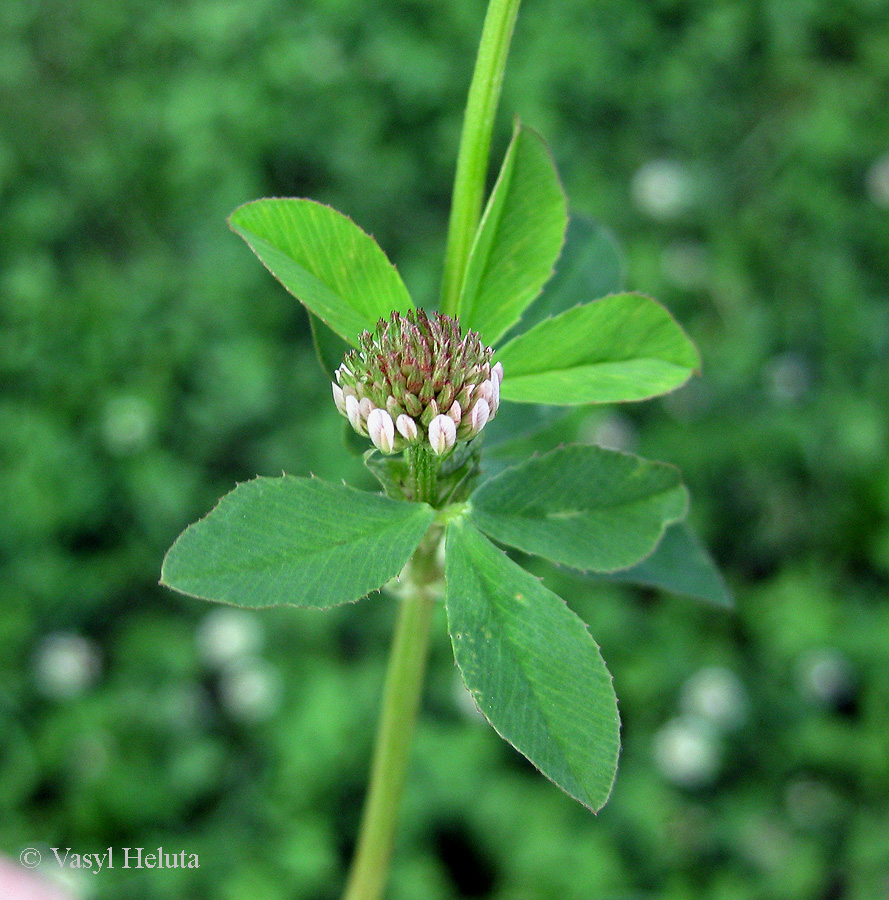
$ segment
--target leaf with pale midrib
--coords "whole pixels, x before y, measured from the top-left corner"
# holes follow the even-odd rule
[[[162,570],[162,584],[197,597],[248,607],[287,605],[321,608],[357,600],[399,574],[435,517],[434,509],[424,504],[408,503],[318,480],[285,476],[278,478],[259,478],[240,485],[222,499],[213,511],[185,531],[168,552]]]
[[[567,223],[567,204],[551,155],[542,138],[532,130],[517,126],[479,227],[467,264],[458,311],[463,328],[477,330],[486,344],[493,345],[518,321],[526,307],[532,302],[552,273],[561,248]]]
[[[590,219],[572,214],[566,232],[564,245],[555,267],[555,272],[540,294],[525,310],[520,321],[506,336],[510,339],[543,321],[576,306],[622,290],[622,261],[620,252],[613,238],[605,228]]]
[[[480,485],[470,499],[469,516],[476,525],[493,538],[516,548],[581,570],[612,571],[631,566],[652,552],[668,524],[685,516],[688,495],[676,467],[592,445],[568,445],[511,467]]]
[[[697,350],[666,309],[650,298],[635,294],[616,294],[565,311],[551,319],[546,319],[500,348],[496,355],[505,370],[500,395],[505,399],[520,402],[566,405],[638,401],[671,391],[684,383],[699,366]]]
[[[620,744],[618,710],[611,677],[585,624],[568,608],[564,601],[510,560],[464,519],[448,526],[446,554],[446,604],[454,654],[466,686],[478,706],[497,732],[531,761],[547,777],[581,803],[596,812],[608,799],[615,775]]]

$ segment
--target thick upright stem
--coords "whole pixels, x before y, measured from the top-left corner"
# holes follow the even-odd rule
[[[441,312],[454,317],[459,315],[460,296],[467,262],[481,214],[492,132],[510,43],[518,11],[520,0],[490,0],[468,97],[459,150],[450,218],[443,279]]]
[[[409,567],[405,595],[401,600],[384,690],[383,706],[375,746],[369,788],[355,855],[344,900],[379,900],[384,892],[394,840],[398,810],[403,789],[413,730],[420,699],[427,659],[430,628],[435,605],[431,583],[435,576],[434,555],[439,536],[434,529],[420,545]]]

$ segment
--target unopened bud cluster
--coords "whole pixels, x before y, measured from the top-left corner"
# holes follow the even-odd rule
[[[403,315],[394,311],[389,320],[380,319],[375,333],[362,332],[357,349],[350,352],[336,372],[333,393],[337,408],[359,434],[367,436],[380,451],[388,454],[398,452],[411,445],[427,443],[437,455],[444,455],[459,441],[469,441],[497,414],[503,370],[501,364],[491,365],[492,349],[484,346],[476,332],[469,331],[463,336],[457,320],[439,313],[428,314],[422,310],[412,310]]]

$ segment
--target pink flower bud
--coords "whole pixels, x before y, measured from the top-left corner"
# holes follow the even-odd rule
[[[455,445],[454,430],[462,442],[473,435],[470,411],[481,398],[487,403],[488,419],[492,418],[499,398],[499,381],[503,371],[490,363],[493,352],[473,330],[463,333],[456,319],[437,313],[429,315],[422,310],[411,310],[405,315],[394,311],[388,320],[379,320],[375,330],[360,333],[356,347],[348,353],[336,371],[332,388],[337,407],[348,419],[358,433],[368,437],[369,419],[375,408],[385,412],[392,424],[391,430],[386,425],[387,419],[375,415],[372,422],[374,444],[388,453],[429,439],[443,456]],[[430,430],[433,421],[439,417],[449,418],[452,427],[439,422]],[[484,416],[480,406],[473,421],[481,427]]]
[[[477,401],[473,407],[470,414],[470,421],[473,434],[478,434],[484,427],[490,416],[490,407],[487,401],[482,398]]]
[[[395,425],[398,431],[407,441],[412,442],[416,440],[418,434],[418,430],[415,421],[409,416],[405,414],[401,414],[396,418]]]
[[[454,446],[456,439],[456,426],[454,422],[449,416],[440,414],[433,418],[428,427],[429,442],[433,450],[437,455],[441,456]]]
[[[346,415],[345,397],[342,389],[337,383],[332,383],[332,387],[333,395],[336,407],[341,415]]]
[[[392,453],[394,448],[395,431],[392,419],[387,411],[376,408],[370,411],[367,421],[367,427],[369,436],[374,445],[385,454]]]

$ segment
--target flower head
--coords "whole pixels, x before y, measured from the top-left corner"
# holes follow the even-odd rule
[[[388,320],[380,319],[375,332],[364,331],[360,336],[358,348],[348,353],[335,374],[337,380],[332,386],[336,407],[358,433],[370,437],[376,447],[384,453],[398,452],[410,445],[426,442],[439,456],[447,453],[457,442],[471,440],[496,415],[503,372],[501,364],[491,365],[492,349],[485,346],[476,332],[468,331],[464,336],[456,319],[437,313],[428,314],[422,310],[412,310],[404,314],[393,312]]]

